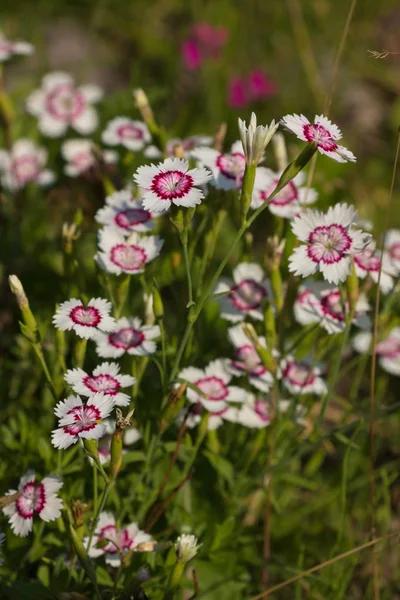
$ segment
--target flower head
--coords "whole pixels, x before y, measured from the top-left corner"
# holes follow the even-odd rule
[[[172,203],[178,206],[191,207],[200,204],[205,194],[196,186],[200,186],[208,182],[211,178],[211,174],[206,168],[201,168],[189,169],[189,165],[188,161],[176,158],[167,158],[163,163],[140,166],[134,176],[135,181],[144,191],[142,198],[144,208],[156,212],[162,212],[168,210]]]
[[[3,508],[3,513],[8,516],[11,527],[14,533],[19,536],[24,537],[32,530],[33,520],[35,512],[45,522],[53,521],[61,515],[62,500],[57,497],[57,493],[63,485],[61,480],[57,477],[53,476],[45,477],[41,482],[37,483],[34,470],[29,470],[21,479],[17,490],[9,490],[6,495],[19,494],[15,501]]]
[[[146,144],[150,142],[151,138],[150,133],[145,123],[125,117],[116,117],[107,123],[106,128],[102,134],[102,140],[104,144],[111,146],[116,146],[120,145],[131,151],[136,152],[142,150]]]
[[[130,234],[129,238],[125,238],[123,234],[113,228],[107,227],[99,231],[99,245],[100,251],[95,255],[95,259],[103,270],[118,275],[123,273],[132,274],[138,274],[143,272],[146,265],[158,256],[163,245],[163,241],[157,236],[151,236],[141,237],[138,233],[134,232]]]
[[[257,117],[253,111],[248,128],[246,122],[239,118],[238,121],[241,140],[247,162],[257,164],[261,161],[263,153],[277,129],[280,126],[273,120],[269,126],[257,126]]]
[[[228,30],[224,27],[216,27],[206,22],[202,22],[194,25],[190,33],[190,37],[182,43],[181,50],[182,61],[187,69],[192,70],[196,70],[201,67],[202,63],[206,60],[219,58],[221,49],[225,44],[228,38]]]
[[[241,263],[233,270],[233,282],[225,278],[221,279],[217,284],[214,290],[214,294],[224,294],[216,298],[221,307],[221,317],[233,322],[238,322],[243,320],[247,315],[258,320],[263,320],[263,313],[261,307],[262,302],[269,294],[269,284],[260,266],[254,263]]]
[[[353,153],[343,146],[336,143],[340,140],[342,136],[341,130],[326,117],[322,115],[315,116],[313,124],[303,115],[294,114],[283,117],[282,122],[283,126],[290,131],[296,134],[299,139],[311,143],[316,141],[319,152],[328,156],[338,162],[357,161]]]
[[[155,226],[154,218],[156,214],[144,209],[140,200],[136,200],[133,196],[131,190],[125,189],[114,193],[106,197],[106,202],[105,206],[97,211],[95,218],[97,222],[107,227],[117,230],[125,236],[129,236],[132,232],[147,233]]]
[[[56,405],[55,409],[55,413],[59,420],[59,427],[52,431],[52,442],[55,447],[59,449],[65,449],[77,442],[79,438],[86,439],[99,439],[106,433],[106,425],[102,422],[111,412],[115,404],[113,397],[102,393],[96,393],[88,399],[85,406],[79,396],[70,396]]]
[[[379,280],[381,290],[383,294],[387,294],[394,288],[394,282],[393,278],[397,276],[397,270],[395,265],[391,260],[388,252],[383,253],[381,260],[381,251],[376,251],[376,246],[374,241],[372,240],[368,247],[361,252],[354,255],[354,263],[356,275],[360,278],[363,279],[368,276],[377,284]],[[379,271],[381,272],[379,277]]]
[[[229,403],[241,403],[245,401],[247,396],[247,392],[241,388],[229,385],[232,376],[226,369],[226,362],[220,358],[209,363],[207,367],[203,370],[195,367],[188,367],[182,370],[179,376],[180,378],[192,383],[202,392],[200,393],[189,387],[186,391],[188,401],[195,404],[199,403],[209,411],[214,414],[219,413],[229,407]]]
[[[384,370],[391,374],[399,376],[400,374],[400,327],[394,327],[387,336],[376,344],[376,353],[379,357],[379,363]],[[359,352],[363,354],[370,352],[372,344],[372,336],[371,332],[363,332],[358,334],[354,337],[353,344],[354,348]]]
[[[175,546],[175,550],[178,561],[185,563],[193,559],[197,553],[202,544],[198,544],[198,540],[195,535],[183,534],[177,538]]]
[[[249,383],[261,391],[268,392],[273,383],[273,377],[263,364],[253,344],[247,336],[241,324],[228,329],[228,338],[235,348],[235,359],[227,361],[226,367],[229,372],[235,376],[240,376],[247,375],[249,379]],[[258,340],[261,346],[266,347],[266,341],[264,337],[259,337]]]
[[[354,208],[345,204],[338,204],[329,208],[326,214],[308,209],[299,216],[294,218],[292,225],[293,232],[304,244],[295,249],[290,258],[289,270],[297,275],[305,277],[320,271],[327,281],[336,284],[345,280],[350,272],[351,264],[351,256],[363,251],[370,242],[371,236],[353,228],[357,214]]]
[[[306,179],[304,173],[302,171],[273,198],[268,203],[268,208],[271,213],[283,218],[291,219],[298,215],[304,210],[307,205],[312,204],[317,200],[318,194],[315,190],[304,185]],[[282,173],[276,173],[264,167],[258,167],[256,173],[255,183],[251,205],[251,208],[256,209],[260,207],[268,198],[276,188]]]
[[[153,354],[156,350],[156,344],[154,339],[160,337],[160,329],[158,325],[154,326],[143,325],[140,319],[136,317],[123,317],[117,321],[115,330],[111,333],[107,334],[99,332],[95,339],[97,346],[97,354],[102,357],[107,358],[117,358],[126,353],[130,355],[143,356]]]
[[[76,87],[72,78],[69,74],[62,72],[54,72],[43,77],[41,88],[31,93],[26,102],[27,111],[38,118],[40,131],[43,135],[54,138],[64,135],[69,126],[82,135],[91,134],[98,126],[98,116],[92,104],[98,102],[102,96],[102,91],[97,85],[89,84]]]
[[[280,363],[278,371],[278,376],[282,381],[284,386],[290,393],[298,395],[309,394],[324,395],[327,391],[326,384],[320,376],[321,371],[321,367],[315,364],[310,360],[306,359],[298,362],[293,356],[287,355]]]
[[[191,155],[198,161],[200,165],[208,167],[212,173],[212,177],[211,184],[218,189],[230,190],[231,189],[240,189],[243,181],[246,163],[246,159],[241,140],[233,143],[230,154],[223,154],[212,148],[195,148]]]
[[[69,384],[75,393],[85,396],[91,396],[97,393],[102,393],[111,397],[116,406],[127,406],[130,402],[130,396],[120,391],[123,388],[131,386],[135,383],[135,378],[129,375],[123,375],[119,374],[120,368],[117,363],[112,363],[104,362],[95,369],[91,375],[79,368],[67,371],[64,377],[65,381]]]
[[[0,31],[0,63],[9,60],[12,56],[19,55],[30,55],[34,53],[34,49],[33,45],[27,42],[21,41],[11,41],[5,38],[4,34]]]
[[[39,185],[44,186],[51,184],[55,179],[55,174],[51,171],[44,168],[47,160],[47,151],[42,147],[27,139],[19,139],[13,145],[10,151],[0,150],[0,177],[2,185],[7,189],[12,191],[21,189],[31,183],[35,183]]]
[[[69,139],[62,143],[61,152],[63,157],[67,163],[64,168],[64,171],[67,176],[74,177],[84,174],[97,165],[97,160],[94,151],[94,145],[92,140],[78,138],[80,139]],[[102,152],[102,159],[105,163],[112,164],[117,162],[118,156],[114,151],[108,150]]]
[[[111,513],[105,512],[101,512],[94,535],[88,550],[88,553],[91,558],[97,558],[105,555],[105,562],[114,567],[119,567],[121,564],[121,558],[129,551],[134,550],[141,543],[153,540],[150,535],[140,530],[137,523],[133,523],[121,528],[117,528],[115,518]],[[84,540],[85,546],[89,541],[89,537]]]
[[[400,230],[396,229],[391,229],[387,231],[385,238],[385,249],[388,258],[393,266],[396,270],[398,275],[400,272]]]
[[[115,328],[115,321],[109,314],[111,310],[112,306],[110,302],[104,299],[99,298],[90,300],[86,306],[78,299],[73,298],[61,304],[53,318],[53,323],[55,327],[63,331],[68,330],[74,330],[78,336],[87,339],[93,339],[97,332],[112,332]]]

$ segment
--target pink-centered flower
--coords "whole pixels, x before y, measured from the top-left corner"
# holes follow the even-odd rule
[[[13,145],[10,151],[0,150],[0,177],[3,187],[9,190],[13,191],[21,189],[32,182],[42,186],[48,185],[54,182],[55,178],[55,174],[51,171],[45,168],[48,154],[44,148],[27,139],[18,139]]]
[[[99,247],[100,251],[95,255],[95,259],[101,268],[109,273],[113,273],[117,275],[124,273],[133,275],[142,273],[146,265],[158,256],[163,245],[163,240],[157,236],[142,236],[135,232],[131,233],[127,239],[120,231],[107,227],[99,231]]]
[[[182,370],[178,377],[195,385],[201,392],[201,394],[189,386],[186,391],[188,401],[195,404],[199,403],[205,408],[216,416],[215,413],[219,413],[229,407],[229,403],[241,403],[245,401],[248,393],[240,387],[228,385],[233,377],[226,369],[226,362],[220,358],[211,362],[204,370],[193,367],[188,367]]]
[[[55,520],[61,515],[62,501],[57,494],[63,484],[59,478],[54,476],[45,477],[42,481],[37,482],[34,470],[30,470],[20,479],[18,490],[13,489],[8,491],[5,495],[10,495],[18,493],[19,491],[20,495],[14,502],[3,508],[3,513],[8,516],[11,527],[16,536],[26,537],[32,529],[33,523],[33,518],[36,513],[43,521],[48,522]]]
[[[384,247],[388,258],[393,266],[396,270],[398,275],[400,272],[400,230],[396,229],[391,229],[386,232]]]
[[[321,371],[321,366],[313,363],[311,359],[306,359],[299,361],[292,356],[288,355],[280,361],[277,375],[282,381],[284,387],[291,393],[297,395],[309,394],[322,395],[328,391],[324,380],[320,377]]]
[[[308,282],[301,287],[294,305],[294,312],[296,321],[303,325],[308,325],[314,323],[318,323],[330,334],[336,334],[344,331],[346,324],[346,317],[343,313],[341,298],[339,289],[325,282]],[[365,297],[361,295],[357,302],[353,319],[353,323],[358,327],[364,329],[368,329],[371,324],[370,317],[366,314],[370,307]],[[345,307],[347,316],[349,309],[347,301]]]
[[[191,155],[198,161],[199,165],[208,167],[212,173],[212,177],[211,184],[218,189],[230,190],[231,189],[240,189],[242,184],[246,163],[246,159],[241,141],[233,143],[230,154],[223,154],[212,148],[195,148]]]
[[[228,337],[230,341],[235,348],[235,358],[227,361],[226,366],[227,370],[233,375],[239,377],[244,375],[248,375],[249,383],[261,391],[268,392],[273,383],[273,377],[263,364],[253,344],[247,336],[243,329],[241,323],[239,325],[232,327],[228,330]],[[266,348],[266,342],[265,337],[259,336],[258,341],[262,347]]]
[[[53,323],[55,327],[63,331],[70,330],[74,330],[78,336],[87,339],[93,339],[97,332],[112,332],[115,328],[115,320],[109,315],[112,308],[111,302],[100,298],[90,300],[86,306],[78,299],[73,298],[60,305],[53,318]]]
[[[263,312],[261,306],[264,299],[268,297],[269,293],[269,282],[265,278],[264,272],[260,266],[254,263],[241,263],[233,270],[233,281],[223,277],[216,285],[213,291],[214,294],[222,294],[215,299],[220,304],[221,310],[221,317],[233,322],[238,322],[243,320],[247,316],[257,320],[263,320]]]
[[[197,187],[206,184],[211,178],[211,174],[206,168],[199,168],[189,169],[189,165],[188,161],[176,158],[167,158],[163,163],[140,166],[134,176],[134,180],[144,191],[142,198],[144,208],[158,213],[168,210],[173,203],[178,206],[193,207],[201,203],[204,198],[204,194],[202,190]]]
[[[106,433],[106,427],[102,420],[109,416],[115,405],[114,398],[103,393],[96,393],[90,397],[84,405],[82,399],[77,396],[70,396],[56,405],[55,409],[55,413],[59,420],[59,427],[52,431],[52,442],[55,447],[59,449],[65,449],[74,444],[80,439],[99,439]]]
[[[127,117],[116,117],[107,123],[106,127],[102,134],[102,140],[104,144],[111,146],[116,146],[120,145],[133,152],[136,152],[142,150],[146,144],[150,143],[151,136],[146,124],[143,122],[131,119]]]
[[[390,259],[390,256],[388,252],[384,252],[381,260],[381,251],[376,249],[376,245],[374,240],[372,240],[367,248],[362,252],[354,255],[354,263],[356,274],[361,280],[368,276],[377,284],[379,279],[381,292],[384,294],[391,292],[394,286],[394,278],[397,274],[397,270],[396,267]],[[379,272],[381,269],[380,278],[379,276]]]
[[[5,38],[4,34],[0,31],[0,63],[8,60],[12,57],[16,55],[29,55],[33,54],[35,50],[33,45],[27,42],[21,41],[11,41]]]
[[[105,362],[95,368],[91,375],[79,368],[67,371],[64,377],[65,381],[69,384],[75,393],[89,397],[97,393],[102,393],[110,396],[113,400],[116,406],[127,406],[130,402],[130,396],[122,392],[122,388],[132,386],[135,382],[135,378],[129,375],[124,375],[120,374],[120,366],[116,363],[111,363]]]
[[[306,178],[305,173],[301,172],[274,197],[268,203],[268,209],[273,214],[283,218],[291,219],[300,214],[306,206],[314,203],[318,197],[318,193],[314,189],[306,187]],[[256,173],[255,184],[251,204],[251,208],[256,209],[260,207],[269,197],[275,189],[280,179],[281,173],[275,173],[271,170],[264,167],[258,167]]]
[[[206,22],[201,22],[193,26],[189,38],[182,43],[181,48],[181,54],[182,60],[186,68],[190,70],[196,70],[201,67],[202,63],[206,60],[210,59],[217,60],[220,56],[221,50],[228,38],[228,30],[224,27],[215,27]]]
[[[139,544],[151,541],[151,536],[145,532],[140,530],[137,523],[132,523],[124,527],[117,528],[115,517],[111,513],[103,512],[100,515],[95,532],[88,550],[88,553],[91,558],[97,558],[105,555],[105,562],[114,567],[119,567],[121,564],[121,558],[129,551],[135,550]],[[84,542],[85,548],[90,540],[85,537]]]
[[[355,162],[356,158],[352,152],[338,143],[342,136],[341,130],[326,117],[322,115],[315,116],[313,124],[303,115],[292,114],[294,115],[286,115],[281,121],[283,126],[288,130],[296,134],[299,139],[311,143],[316,141],[319,152],[328,156],[338,162]]]
[[[134,198],[131,190],[125,189],[113,193],[105,198],[105,206],[96,212],[95,219],[98,223],[116,230],[125,236],[129,236],[132,232],[145,233],[149,232],[154,227],[155,223],[154,219],[157,215],[143,208],[141,201]]]
[[[319,271],[328,282],[337,284],[344,281],[350,273],[351,263],[351,256],[365,250],[371,240],[371,236],[353,227],[358,212],[352,207],[345,204],[337,204],[329,208],[326,214],[308,209],[299,216],[295,217],[292,223],[292,230],[298,239],[304,243],[293,251],[289,261],[289,270],[295,274],[306,277]]]
[[[107,358],[118,358],[126,353],[130,355],[139,356],[146,356],[152,354],[156,351],[156,343],[154,340],[160,336],[160,329],[158,325],[155,326],[143,325],[140,319],[136,317],[123,317],[117,321],[115,330],[109,334],[98,333],[95,339],[97,346],[97,353],[100,357]]]
[[[96,166],[99,162],[94,152],[94,143],[88,139],[71,139],[63,142],[61,149],[62,156],[67,163],[64,167],[65,174],[70,177],[76,177],[86,173],[92,168]],[[101,159],[107,164],[112,164],[117,162],[118,156],[116,152],[109,150],[101,151]]]
[[[235,76],[231,78],[228,88],[228,103],[230,107],[237,109],[243,108],[254,102],[259,102],[277,94],[278,88],[277,83],[270,78],[264,70],[260,68],[256,68],[246,75],[241,77]]]
[[[103,92],[97,85],[89,84],[76,87],[73,78],[69,74],[62,72],[54,72],[43,77],[41,88],[31,93],[26,102],[27,111],[38,118],[38,124],[40,132],[47,137],[57,138],[65,134],[68,128],[72,128],[80,134],[85,135],[91,134],[98,127],[98,115],[92,105],[101,99]]]
[[[379,358],[379,363],[384,370],[389,373],[395,375],[400,376],[400,327],[394,327],[385,338],[379,341],[376,346],[376,353]],[[363,332],[356,335],[353,340],[353,346],[358,353],[365,354],[372,352],[372,344],[373,338],[371,332]]]

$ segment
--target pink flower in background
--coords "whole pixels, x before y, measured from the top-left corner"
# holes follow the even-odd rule
[[[278,84],[270,78],[263,69],[256,68],[244,77],[239,77],[235,76],[231,78],[228,88],[228,104],[233,108],[244,108],[250,103],[268,98],[276,94],[278,90]]]
[[[187,69],[192,70],[199,69],[204,60],[210,59],[217,60],[220,56],[222,47],[226,44],[228,37],[228,30],[224,27],[215,27],[206,22],[201,22],[193,26],[189,38],[182,43],[181,50],[182,61]]]

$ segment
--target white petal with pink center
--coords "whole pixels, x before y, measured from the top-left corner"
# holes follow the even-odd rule
[[[292,230],[299,240],[307,244],[295,248],[289,260],[289,270],[295,274],[305,277],[320,271],[328,282],[337,284],[346,280],[351,268],[351,256],[365,250],[371,240],[371,235],[353,228],[357,213],[353,207],[346,204],[338,204],[329,208],[326,214],[308,209],[303,213],[293,219]]]
[[[384,247],[388,257],[391,263],[396,270],[397,274],[400,274],[400,230],[396,229],[391,229],[387,231],[384,242]]]
[[[115,405],[113,397],[102,393],[96,393],[88,399],[85,406],[79,396],[70,396],[66,399],[58,403],[55,408],[55,413],[59,420],[59,428],[52,431],[52,442],[55,447],[59,449],[65,449],[77,442],[79,438],[90,439],[99,439],[106,433],[106,427],[102,421],[104,418],[108,417]]]
[[[253,344],[247,336],[244,331],[241,324],[233,327],[228,330],[228,338],[235,348],[235,358],[227,361],[226,366],[227,370],[234,376],[239,376],[248,375],[249,383],[261,391],[268,392],[272,385],[274,380],[272,375],[263,364]],[[258,341],[262,347],[266,348],[266,338],[259,336]]]
[[[65,174],[71,177],[76,177],[87,172],[90,169],[98,164],[98,162],[94,153],[94,144],[92,140],[78,138],[80,139],[71,139],[63,142],[61,149],[62,156],[67,163],[64,168]],[[114,151],[103,151],[101,154],[102,160],[107,164],[111,164],[117,162],[118,156]]]
[[[340,292],[338,288],[325,282],[314,282],[310,281],[300,288],[297,298],[294,305],[294,312],[297,322],[303,325],[308,325],[314,323],[318,323],[330,334],[336,334],[344,331],[345,327],[345,316],[343,313]],[[371,318],[366,314],[370,307],[364,295],[360,295],[356,305],[355,313],[353,318],[353,322],[358,328],[367,329],[371,326]],[[348,303],[345,306],[347,315],[349,310]]]
[[[271,213],[283,218],[291,219],[303,211],[306,206],[315,203],[318,197],[318,193],[314,189],[306,187],[306,178],[304,173],[300,172],[292,181],[271,200],[268,203],[268,208]],[[265,202],[275,189],[280,179],[281,173],[275,173],[271,170],[264,167],[258,167],[256,171],[255,185],[250,208],[257,209]]]
[[[76,87],[72,78],[69,74],[61,72],[54,72],[43,77],[41,88],[31,93],[26,102],[27,111],[37,117],[39,121],[39,129],[43,135],[50,137],[61,137],[70,126],[78,132],[84,135],[90,134],[97,128],[98,122],[97,113],[92,105],[102,97],[102,90],[96,85],[85,85],[81,87]]]
[[[132,232],[145,233],[149,232],[155,225],[154,219],[159,215],[143,208],[141,201],[134,198],[131,190],[125,189],[114,193],[106,197],[106,205],[96,213],[95,219],[98,223],[116,230],[128,237]]]
[[[309,394],[323,395],[328,391],[324,380],[320,377],[321,371],[321,365],[315,363],[310,359],[304,359],[300,361],[296,360],[293,356],[287,354],[286,358],[282,359],[279,365],[277,376],[281,379],[284,386],[289,392],[296,395]]]
[[[117,528],[115,518],[110,512],[101,512],[96,528],[88,553],[91,558],[97,558],[104,555],[106,563],[114,567],[119,567],[121,564],[121,556],[123,556],[129,551],[135,550],[140,543],[152,541],[151,536],[145,532],[140,530],[137,523],[133,523],[121,528]],[[85,538],[84,543],[86,547],[90,538]]]
[[[98,333],[95,339],[97,346],[96,350],[98,355],[104,358],[117,358],[126,353],[138,356],[146,356],[152,354],[156,351],[156,344],[154,340],[160,337],[160,329],[158,325],[153,326],[143,325],[141,320],[136,317],[123,317],[116,322],[115,330],[111,334]]]
[[[0,31],[0,62],[4,62],[11,58],[12,56],[17,55],[30,55],[34,53],[34,46],[28,42],[20,41],[11,41],[5,38],[4,34]]]
[[[75,393],[85,396],[91,396],[97,393],[102,393],[110,396],[113,400],[116,406],[128,406],[130,402],[130,396],[120,390],[123,388],[132,386],[135,382],[135,378],[129,375],[121,375],[119,364],[104,362],[95,369],[91,375],[79,368],[67,371],[64,377],[65,381],[70,385]]]
[[[319,152],[328,156],[338,162],[355,162],[356,158],[353,153],[343,146],[337,143],[342,138],[341,130],[326,117],[322,115],[317,115],[312,123],[303,115],[294,114],[292,115],[286,115],[281,121],[282,125],[288,130],[294,133],[299,139],[311,143],[316,141]]]
[[[134,152],[142,150],[146,144],[150,142],[151,136],[146,124],[140,121],[134,120],[127,117],[116,117],[107,123],[106,128],[102,134],[102,140],[106,145],[113,146],[121,145],[127,149]]]
[[[221,306],[221,317],[232,322],[238,322],[243,320],[247,316],[257,320],[263,320],[263,313],[261,307],[262,301],[270,295],[269,290],[269,282],[265,278],[262,268],[257,263],[241,263],[233,270],[233,282],[227,278],[223,278],[217,282],[216,286],[213,291],[214,294],[224,294],[215,299]]]
[[[51,184],[55,179],[55,174],[44,168],[47,161],[47,151],[42,147],[27,139],[18,139],[13,145],[10,151],[0,150],[0,176],[2,185],[7,189],[14,191],[22,188],[31,183],[35,183],[43,186]]]
[[[400,376],[400,327],[394,327],[387,336],[379,341],[376,346],[376,353],[379,358],[379,362],[382,368],[389,373],[395,375]],[[372,352],[372,333],[368,332],[363,332],[355,336],[353,340],[353,346],[357,352],[364,354]]]
[[[149,165],[140,166],[137,170],[134,176],[134,180],[144,191],[142,197],[142,202],[145,209],[153,211],[157,213],[165,211],[169,209],[172,203],[178,206],[193,207],[201,203],[204,198],[204,192],[197,186],[202,186],[210,180],[212,176],[210,172],[204,168],[189,169],[189,165],[188,161],[177,158],[167,158],[163,163]]]
[[[163,245],[163,240],[157,236],[142,236],[134,231],[128,238],[112,227],[107,227],[99,231],[99,245],[100,251],[95,255],[95,259],[103,270],[118,275],[125,273],[134,275],[142,273],[146,265],[158,256]]]
[[[204,166],[211,170],[212,176],[211,184],[218,189],[228,190],[233,189],[240,190],[242,183],[246,164],[246,160],[241,141],[233,143],[230,154],[223,154],[212,148],[195,148],[191,154],[193,158],[197,160],[200,166]]]
[[[53,323],[55,327],[64,331],[73,329],[78,336],[87,339],[93,339],[97,332],[112,332],[115,328],[115,320],[109,315],[112,308],[111,302],[101,298],[91,299],[86,307],[80,299],[73,298],[60,305],[53,318]]]
[[[58,518],[61,514],[62,504],[62,500],[56,496],[62,486],[62,482],[58,477],[52,476],[45,477],[41,482],[37,482],[34,470],[29,470],[21,479],[17,490],[9,490],[5,495],[11,495],[20,492],[21,494],[13,503],[3,508],[3,513],[8,516],[11,527],[14,533],[19,536],[24,537],[32,530],[33,520],[35,513],[45,522],[49,522]]]
[[[222,359],[217,359],[209,363],[209,364],[204,370],[192,367],[188,367],[182,370],[178,377],[194,384],[203,394],[199,393],[188,386],[186,393],[190,403],[200,403],[210,412],[215,413],[224,410],[229,407],[230,402],[237,403],[241,403],[245,401],[247,396],[247,392],[241,388],[234,386],[229,386],[232,376],[226,369],[226,361]]]
[[[394,278],[397,274],[397,269],[393,264],[387,252],[382,254],[381,250],[376,250],[376,246],[375,241],[372,240],[368,247],[362,252],[354,255],[354,263],[357,276],[362,279],[366,278],[368,276],[377,284],[379,279],[381,292],[384,294],[391,292],[394,286]],[[381,270],[380,277],[379,276],[379,270]]]

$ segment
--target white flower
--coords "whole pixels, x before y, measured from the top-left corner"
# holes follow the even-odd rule
[[[87,339],[93,339],[98,331],[105,332],[112,332],[115,328],[115,320],[109,314],[112,308],[111,302],[101,298],[91,299],[85,307],[81,300],[73,298],[61,304],[53,318],[53,323],[55,327],[63,331],[73,329],[78,336]]]
[[[45,477],[40,483],[36,483],[35,471],[29,470],[21,479],[17,490],[9,490],[6,495],[11,495],[20,492],[21,494],[13,503],[3,508],[3,513],[8,516],[11,527],[14,533],[19,536],[24,537],[32,530],[33,519],[35,512],[44,522],[49,522],[58,518],[61,514],[62,504],[62,500],[57,497],[57,493],[63,485],[61,480],[57,477],[53,476]]]
[[[254,346],[244,331],[241,324],[231,327],[228,331],[228,338],[235,348],[235,359],[227,361],[226,367],[229,372],[235,376],[240,376],[247,374],[249,379],[249,383],[261,391],[268,392],[273,383],[273,377],[263,364]],[[261,346],[266,347],[266,341],[264,337],[259,337],[258,340]]]
[[[299,216],[294,218],[292,225],[292,230],[299,240],[306,243],[294,250],[289,261],[289,270],[297,275],[306,277],[319,271],[328,282],[337,284],[344,281],[350,272],[351,264],[351,256],[364,250],[370,242],[372,236],[352,227],[357,215],[357,213],[353,207],[346,204],[337,204],[327,210],[326,214],[308,209]]]
[[[88,553],[91,558],[96,558],[105,555],[105,562],[114,567],[119,567],[121,564],[121,556],[124,556],[128,551],[133,550],[140,544],[145,542],[152,541],[151,536],[143,531],[140,530],[137,523],[132,523],[127,526],[117,529],[115,518],[111,513],[105,512],[101,512],[96,528]],[[84,544],[86,547],[90,538],[84,538]]]
[[[246,126],[246,122],[239,118],[238,121],[240,136],[245,155],[248,163],[253,163],[258,164],[262,158],[263,153],[280,124],[275,124],[274,119],[269,126],[257,126],[257,118],[254,112],[252,112],[250,122],[248,127]]]
[[[115,405],[113,397],[102,393],[96,393],[88,399],[85,406],[79,396],[70,396],[56,405],[55,409],[55,413],[59,420],[59,427],[52,431],[52,442],[55,447],[59,449],[65,449],[77,442],[79,438],[86,439],[99,439],[106,433],[106,427],[102,421],[104,418],[108,417]]]
[[[385,237],[385,250],[389,259],[399,275],[400,273],[400,230],[396,229],[389,229]]]
[[[199,205],[204,197],[203,191],[197,187],[206,183],[210,180],[211,174],[207,169],[201,168],[189,169],[189,165],[188,161],[176,158],[167,158],[164,162],[157,165],[143,165],[138,168],[134,176],[135,181],[144,191],[142,198],[144,208],[158,213],[168,210],[172,203],[178,206],[191,207]]]
[[[135,378],[129,375],[123,375],[119,374],[120,368],[117,363],[112,363],[104,362],[95,369],[91,376],[80,368],[67,371],[64,377],[65,381],[70,385],[75,393],[85,396],[91,396],[96,393],[102,393],[111,397],[116,406],[126,406],[130,404],[130,399],[129,395],[119,391],[123,388],[131,386],[135,383]]]
[[[213,291],[214,294],[226,293],[215,299],[220,303],[221,309],[221,317],[233,322],[238,322],[243,320],[247,315],[258,320],[263,320],[263,313],[261,309],[261,302],[269,295],[269,285],[260,266],[254,263],[241,263],[233,270],[233,283],[230,279],[222,278],[217,284]]]
[[[98,102],[102,96],[102,91],[98,86],[89,84],[76,87],[72,78],[69,74],[62,72],[54,72],[43,77],[41,88],[31,93],[26,102],[27,111],[39,119],[39,129],[42,134],[49,137],[56,138],[65,134],[69,126],[82,135],[87,135],[93,132],[98,126],[98,116],[92,104]]]
[[[283,218],[291,219],[301,213],[307,205],[312,204],[317,200],[318,194],[315,190],[304,185],[306,180],[305,172],[301,172],[278,193],[273,199],[268,202],[268,208],[271,213]],[[280,179],[281,173],[276,173],[264,167],[258,167],[256,173],[255,184],[251,204],[251,208],[256,209],[260,207],[268,198],[275,189]]]
[[[397,270],[395,266],[391,261],[388,253],[383,253],[382,260],[381,259],[381,250],[376,251],[376,246],[375,241],[372,240],[367,248],[362,252],[354,255],[354,263],[356,274],[359,278],[363,279],[369,276],[377,285],[379,277],[379,271],[381,268],[380,281],[380,289],[383,294],[388,294],[394,288],[394,282],[393,277],[397,276]]]
[[[0,176],[2,185],[7,189],[14,191],[22,188],[31,183],[36,183],[43,186],[49,185],[54,182],[55,176],[53,172],[44,168],[47,160],[47,151],[42,147],[27,139],[18,139],[13,145],[10,151],[0,150]]]
[[[153,326],[142,325],[141,319],[134,317],[127,318],[123,317],[117,321],[115,331],[109,334],[97,333],[95,340],[97,344],[97,354],[102,357],[107,358],[116,358],[121,356],[126,353],[131,355],[144,356],[152,354],[156,351],[156,344],[153,340],[161,335],[159,325]]]
[[[309,394],[324,395],[327,391],[326,384],[320,376],[321,370],[321,366],[312,362],[311,359],[305,359],[301,361],[297,361],[293,356],[287,355],[280,363],[277,375],[282,381],[285,388],[291,393],[296,395]]]
[[[281,121],[284,127],[295,134],[301,140],[309,142],[316,142],[319,152],[328,156],[338,162],[356,161],[354,154],[343,146],[336,144],[340,140],[342,136],[341,130],[326,117],[322,115],[317,115],[312,123],[303,115],[292,114],[294,115],[286,115]]]
[[[202,544],[198,544],[198,540],[195,535],[183,534],[178,537],[175,546],[175,550],[178,561],[185,563],[193,559],[197,553]]]
[[[339,289],[325,282],[308,282],[301,287],[294,305],[294,312],[296,320],[303,325],[307,325],[313,323],[318,323],[330,334],[336,334],[344,331],[346,324],[346,319],[343,313]],[[355,313],[353,319],[353,323],[358,327],[364,329],[368,329],[372,322],[366,313],[370,308],[368,303],[363,295],[360,295],[355,308]],[[348,303],[346,303],[346,314],[349,310]]]
[[[106,145],[113,146],[121,145],[127,149],[134,152],[142,150],[145,145],[150,142],[151,138],[149,131],[146,124],[140,121],[133,120],[127,117],[116,117],[107,123],[106,128],[102,134],[102,140]]]
[[[109,227],[107,227],[99,231],[99,245],[100,251],[95,255],[95,259],[101,268],[109,273],[113,273],[119,275],[123,273],[132,274],[138,274],[143,272],[145,265],[152,261],[158,256],[163,245],[163,240],[157,236],[150,236],[142,237],[136,232],[131,233],[127,239],[118,231]]]
[[[126,189],[114,193],[106,197],[106,205],[96,213],[95,220],[106,227],[110,227],[117,230],[125,236],[133,232],[145,233],[150,231],[155,225],[154,219],[157,215],[143,208],[141,201],[134,198],[130,190]]]
[[[182,370],[178,377],[192,383],[204,393],[200,394],[188,386],[186,391],[187,399],[193,404],[199,403],[212,413],[219,413],[229,407],[230,402],[237,403],[241,403],[245,401],[247,396],[247,392],[241,388],[234,386],[229,386],[232,376],[226,369],[226,362],[220,358],[211,362],[204,370],[193,367],[188,367]]]
[[[231,153],[227,154],[223,154],[212,148],[195,148],[192,152],[192,157],[198,161],[199,165],[208,167],[211,170],[213,177],[210,183],[218,189],[230,190],[231,189],[240,189],[242,184],[246,163],[246,159],[241,141],[236,141],[231,148]]]
[[[379,357],[379,363],[384,370],[391,374],[399,376],[400,374],[400,327],[394,327],[386,337],[376,345],[376,353]],[[353,340],[353,345],[357,352],[364,354],[372,351],[372,333],[368,332],[363,332],[356,335]]]
[[[5,538],[6,537],[4,533],[0,533],[0,547],[3,546],[3,545]],[[0,566],[3,565],[4,561],[1,555],[0,557]]]
[[[2,32],[0,32],[0,62],[5,62],[10,58],[15,55],[30,55],[34,53],[34,48],[32,44],[22,41],[13,41],[7,40]]]
[[[64,171],[67,176],[76,177],[87,172],[91,168],[96,166],[97,162],[98,162],[93,151],[94,145],[92,140],[78,138],[80,139],[70,139],[62,143],[61,152],[63,157],[67,163],[64,168]],[[117,162],[119,156],[113,151],[107,150],[102,152],[102,158],[105,163],[111,164]]]

